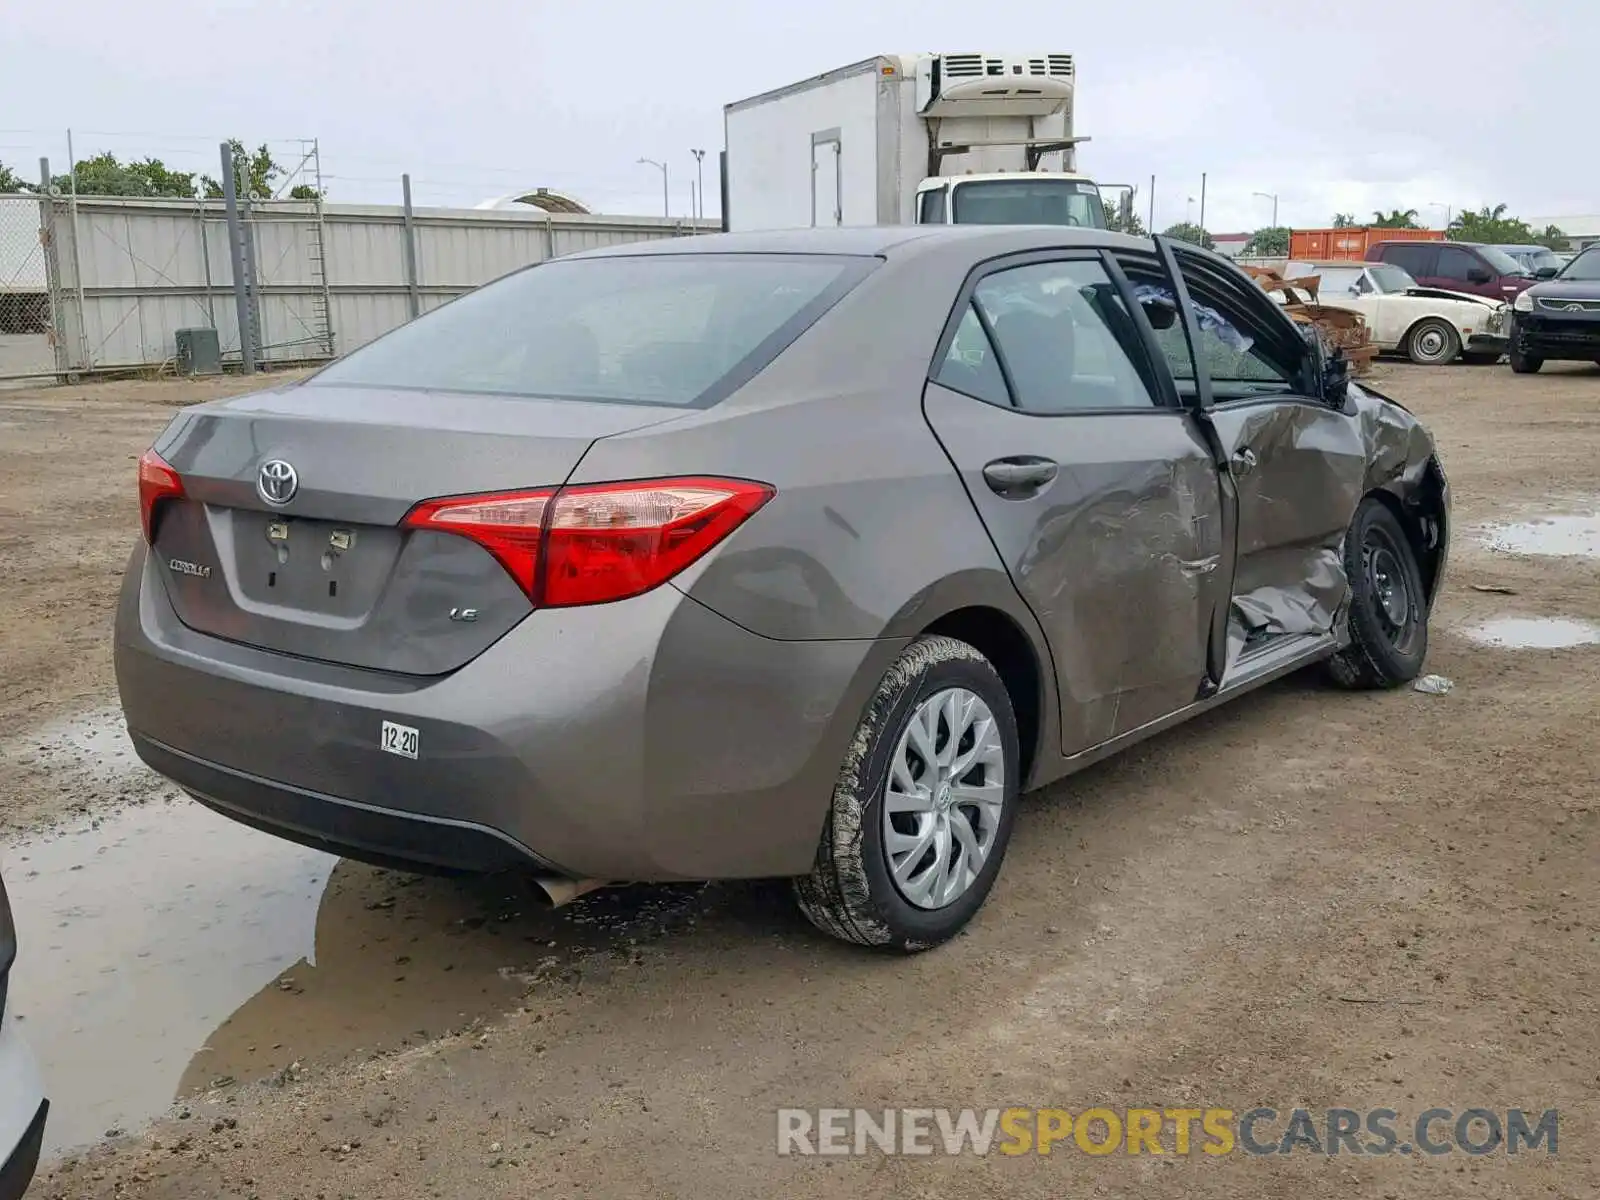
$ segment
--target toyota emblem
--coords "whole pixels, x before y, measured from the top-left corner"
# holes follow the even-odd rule
[[[287,504],[296,494],[298,487],[298,474],[291,464],[281,459],[272,459],[263,463],[258,471],[257,490],[262,499],[270,505],[279,506]]]

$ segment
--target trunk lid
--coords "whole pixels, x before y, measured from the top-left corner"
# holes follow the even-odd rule
[[[462,537],[437,531],[400,529],[399,522],[417,502],[432,497],[561,485],[596,439],[674,419],[684,410],[641,405],[319,385],[312,382],[191,409],[176,421],[155,449],[183,479],[184,497],[163,507],[154,538],[154,565],[181,621],[197,631],[283,653],[371,669],[421,675],[446,674],[477,656],[531,611],[530,600],[488,551]]]

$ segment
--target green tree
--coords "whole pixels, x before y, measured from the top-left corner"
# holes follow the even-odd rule
[[[1337,228],[1349,228],[1355,226],[1355,221],[1354,214],[1346,213],[1335,213],[1332,222],[1332,227]]]
[[[1128,221],[1123,221],[1118,205],[1103,202],[1102,205],[1107,229],[1135,236],[1148,236],[1148,231],[1136,211],[1130,211]]]
[[[1170,226],[1163,232],[1163,236],[1199,245],[1208,250],[1215,250],[1215,240],[1200,226],[1191,222],[1180,222]]]
[[[242,200],[253,194],[260,198],[270,198],[273,193],[273,181],[284,173],[265,143],[252,153],[247,151],[239,139],[229,139],[236,196]],[[221,198],[224,194],[223,184],[209,174],[201,177],[207,198]]]
[[[195,173],[171,171],[160,159],[150,158],[122,163],[112,152],[103,152],[90,158],[79,160],[74,173],[53,176],[51,184],[63,194],[75,191],[81,195],[148,197],[192,197],[196,194]]]
[[[34,190],[31,186],[2,162],[0,162],[0,194],[27,192]]]
[[[1373,225],[1378,228],[1397,228],[1410,229],[1419,228],[1417,221],[1418,211],[1414,209],[1401,210],[1395,209],[1386,214],[1381,211],[1374,211],[1374,218]]]
[[[1290,228],[1279,226],[1277,227],[1266,227],[1256,230],[1241,252],[1244,256],[1263,257],[1276,257],[1289,255]]]
[[[1451,222],[1447,231],[1451,239],[1482,244],[1526,244],[1565,245],[1566,237],[1558,227],[1548,226],[1538,234],[1523,220],[1508,215],[1508,205],[1502,203],[1492,207],[1486,206],[1477,211],[1463,210]]]
[[[1533,241],[1552,250],[1565,249],[1570,239],[1560,228],[1552,224],[1546,226],[1543,232],[1534,235]]]

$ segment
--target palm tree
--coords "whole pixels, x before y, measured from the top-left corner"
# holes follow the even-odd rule
[[[1412,209],[1403,210],[1395,209],[1386,214],[1381,211],[1374,211],[1374,225],[1379,228],[1401,228],[1408,229],[1417,228],[1417,222],[1418,210]]]
[[[1336,213],[1333,218],[1332,225],[1335,228],[1346,228],[1353,227],[1355,223],[1354,214],[1344,213]]]

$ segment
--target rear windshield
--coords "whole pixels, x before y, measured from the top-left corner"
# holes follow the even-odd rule
[[[875,259],[802,255],[666,254],[549,262],[487,284],[387,334],[316,374],[312,384],[474,392],[513,396],[691,406],[712,404],[760,371],[871,268]]]

